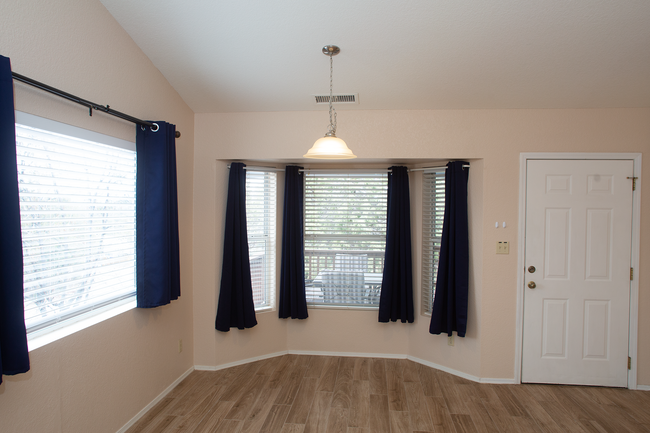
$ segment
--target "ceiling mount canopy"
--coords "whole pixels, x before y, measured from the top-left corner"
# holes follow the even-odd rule
[[[330,83],[329,106],[330,123],[327,132],[324,137],[317,140],[309,151],[304,156],[305,158],[322,159],[352,159],[356,157],[348,147],[344,141],[336,136],[336,113],[332,105],[333,101],[332,83],[333,67],[333,56],[340,54],[340,47],[333,45],[327,45],[322,48],[322,53],[330,57]]]

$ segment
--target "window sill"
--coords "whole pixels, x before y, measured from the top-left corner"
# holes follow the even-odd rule
[[[358,306],[349,306],[327,305],[316,305],[308,304],[307,307],[309,309],[315,309],[338,310],[347,310],[370,311],[378,311],[379,307],[377,306],[364,307]]]
[[[61,323],[36,331],[32,332],[27,335],[28,341],[28,348],[29,352],[63,338],[127,311],[136,308],[136,300],[134,296],[118,303],[112,304],[101,309],[94,310]]]

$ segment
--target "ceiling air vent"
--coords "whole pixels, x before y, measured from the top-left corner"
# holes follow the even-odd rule
[[[341,94],[339,95],[333,95],[333,103],[342,104],[342,103],[349,104],[359,104],[358,98],[358,94]],[[313,95],[315,99],[316,104],[329,104],[329,95]]]

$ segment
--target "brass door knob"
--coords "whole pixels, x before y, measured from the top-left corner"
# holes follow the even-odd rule
[[[532,289],[536,288],[536,283],[532,281],[531,280],[528,284],[528,288]]]
[[[533,266],[529,266],[528,268],[528,272],[530,273],[534,273],[536,270],[537,269]]]

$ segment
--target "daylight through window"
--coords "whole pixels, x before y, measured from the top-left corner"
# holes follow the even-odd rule
[[[28,333],[34,332],[110,305],[133,300],[135,295],[135,231],[136,157],[134,144],[107,137],[107,141],[120,141],[133,148],[126,149],[16,123],[17,159],[24,262],[24,293],[25,321]],[[77,129],[63,125],[68,131]]]
[[[320,172],[310,173],[305,174],[305,265],[306,293],[308,305],[319,305],[365,307],[378,307],[384,262],[387,207],[387,174],[362,172],[356,173]]]
[[[445,169],[437,171],[423,172],[423,187],[422,244],[422,309],[425,314],[431,314],[437,275],[445,207]]]
[[[269,172],[246,169],[246,213],[250,266],[254,305],[256,310],[267,308],[273,308],[275,304],[276,249],[276,191],[277,177],[275,172]]]

